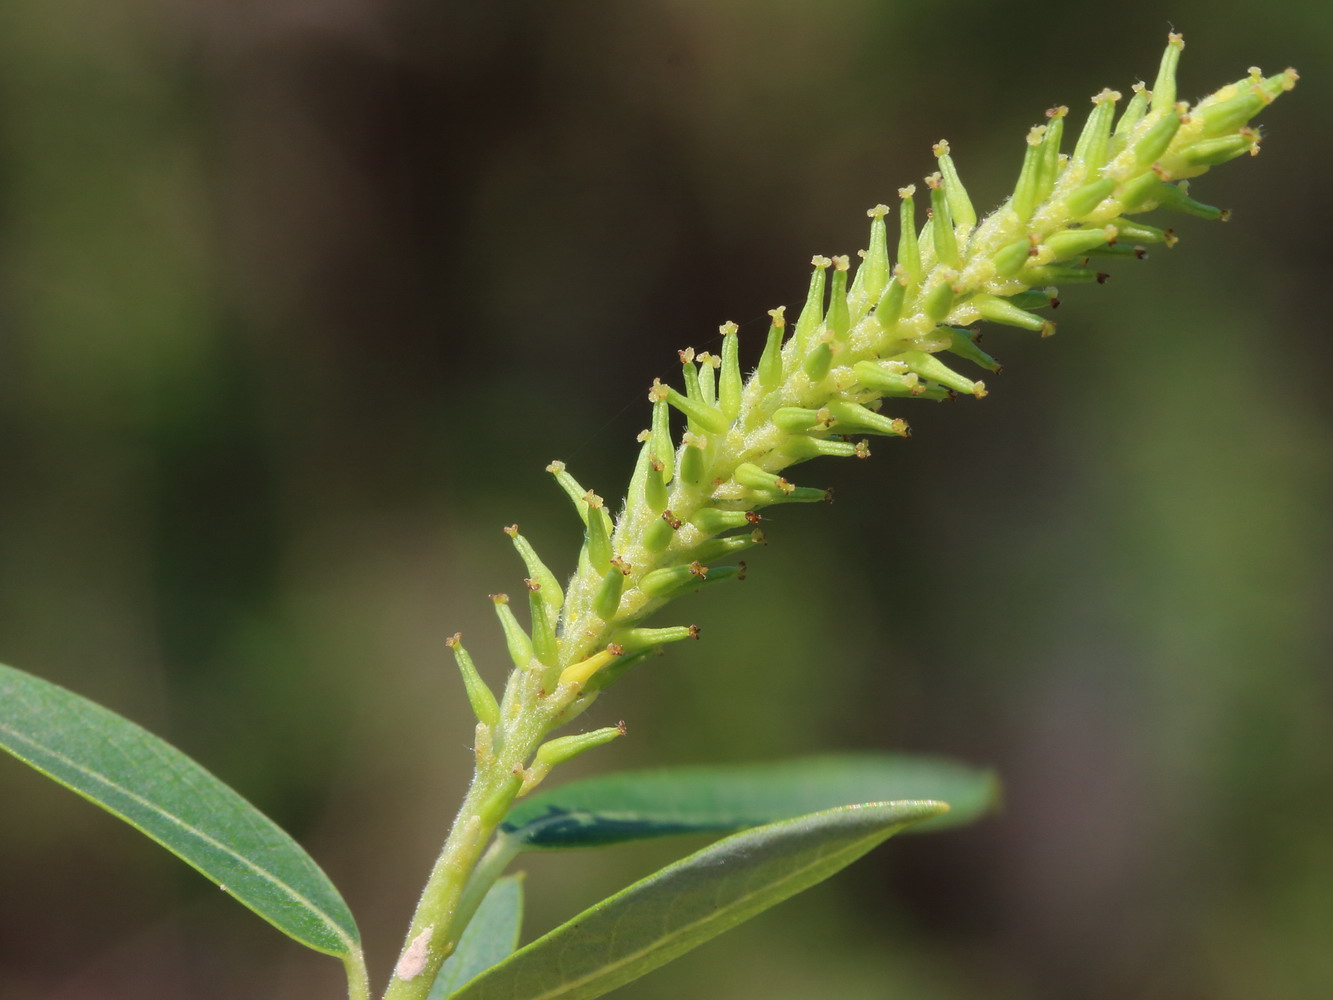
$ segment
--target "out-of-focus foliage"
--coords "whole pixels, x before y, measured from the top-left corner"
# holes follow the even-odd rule
[[[485,593],[515,589],[522,572],[500,527],[515,521],[550,556],[559,555],[568,511],[542,466],[568,459],[588,486],[608,493],[633,458],[646,386],[730,317],[756,358],[769,307],[799,304],[810,253],[854,253],[863,239],[864,210],[935,168],[929,144],[946,135],[983,211],[1012,188],[1020,135],[1046,108],[1153,75],[1166,26],[1153,5],[681,2],[542,5],[283,0],[262,4],[15,0],[0,15],[0,659],[80,690],[173,740],[295,832],[346,892],[382,976],[470,767],[470,718],[442,640],[458,628],[492,682],[505,661]],[[1200,180],[1201,198],[1236,210],[1229,225],[1179,223],[1180,247],[1116,267],[1110,286],[1067,290],[1057,339],[987,338],[1007,366],[983,404],[914,412],[911,443],[820,471],[838,505],[771,516],[748,580],[698,607],[705,638],[642,669],[592,711],[589,727],[627,719],[632,733],[587,767],[640,766],[855,748],[947,753],[1000,768],[1010,812],[949,837],[906,840],[859,870],[622,991],[627,1000],[699,995],[898,997],[1293,999],[1333,992],[1329,641],[1329,344],[1320,334],[1328,89],[1333,13],[1186,0],[1170,12],[1187,38],[1181,96],[1202,94],[1255,64],[1308,70],[1274,114],[1262,156]],[[36,775],[0,766],[0,998],[338,996],[339,970],[241,915],[213,887]],[[654,847],[531,859],[527,934],[536,934],[658,866]],[[795,609],[821,627],[787,631]]]

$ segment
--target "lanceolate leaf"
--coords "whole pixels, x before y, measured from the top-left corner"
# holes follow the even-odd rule
[[[358,929],[346,905],[325,874],[292,838],[230,788],[177,749],[119,715],[61,687],[0,664],[0,747],[137,828],[218,884],[246,906],[284,932],[312,949],[346,959],[350,971],[361,964]]]
[[[942,813],[948,807],[938,802],[909,801],[846,806],[752,829],[724,839],[662,870],[587,910],[491,969],[454,996],[459,1000],[591,1000],[629,982],[840,870],[903,827]]]
[[[583,847],[676,834],[730,832],[851,803],[919,799],[948,802],[950,811],[918,827],[925,830],[969,823],[996,805],[998,786],[993,773],[943,759],[894,755],[850,754],[751,765],[691,767],[609,775],[571,783],[523,800],[511,812],[500,829],[511,851]]]
[[[442,966],[429,996],[430,1000],[445,1000],[481,973],[508,957],[517,946],[521,925],[523,902],[522,880],[520,876],[510,876],[498,880],[489,890],[463,934],[455,951]]]

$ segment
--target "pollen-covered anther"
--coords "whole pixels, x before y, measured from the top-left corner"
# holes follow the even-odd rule
[[[1044,137],[1048,127],[1044,125],[1036,125],[1031,128],[1026,138],[1027,145],[1034,147],[1040,145]]]
[[[780,328],[785,326],[785,306],[780,306],[770,310],[767,313],[771,318],[773,325]]]
[[[700,352],[695,359],[700,366],[706,365],[714,369],[720,368],[721,362],[721,358],[708,352]]]
[[[615,727],[618,733],[622,736],[627,735],[628,729],[625,720],[619,720]]]
[[[864,440],[859,440],[855,445],[854,457],[861,459],[868,459],[871,455],[871,451],[868,442]]]
[[[1122,94],[1118,91],[1109,88],[1105,88],[1097,94],[1092,96],[1091,100],[1094,104],[1099,105],[1108,102],[1117,102],[1122,99]]]
[[[623,647],[616,643],[609,643],[606,648],[607,653],[614,657],[618,657],[623,655],[625,651]]]
[[[703,566],[699,561],[695,560],[689,564],[689,570],[691,574],[701,580],[707,579],[708,570],[707,567]]]
[[[1171,229],[1166,229],[1163,235],[1163,243],[1169,248],[1174,247],[1179,241],[1179,236]]]
[[[761,523],[762,517],[757,511],[745,511],[745,518],[748,523],[753,524]]]
[[[699,639],[700,633],[700,627],[692,624],[693,625],[688,626],[689,637],[696,640]]]
[[[694,348],[690,347],[683,350],[678,350],[678,355],[679,359],[682,364],[688,364],[694,361],[695,357],[695,353]]]
[[[515,523],[503,528],[504,533],[512,538],[517,535],[519,528],[518,524]]]
[[[785,494],[790,494],[794,492],[795,488],[794,484],[779,476],[775,484],[776,488],[781,492]]]
[[[847,271],[850,266],[850,258],[846,255],[840,255],[832,258],[832,263],[835,269],[839,271]]]
[[[914,196],[917,187],[913,184],[898,189],[897,193],[900,198],[901,199],[905,200]]]
[[[615,556],[610,561],[610,565],[617,570],[624,576],[629,576],[632,572],[632,566],[628,563],[620,556]]]
[[[545,467],[545,471],[554,474],[564,471],[566,467],[564,462],[558,460],[554,460]],[[655,385],[657,384],[655,380]]]
[[[873,219],[881,219],[890,212],[890,207],[881,203],[867,210],[867,216]]]
[[[830,258],[816,254],[811,259],[811,265],[817,268],[823,269],[829,267],[833,262]]]
[[[653,470],[658,473],[662,473],[665,469],[665,464],[655,456],[650,457],[650,464]]]
[[[525,586],[529,591],[534,593],[539,592],[542,588],[539,582],[530,578],[524,578],[523,582]]]
[[[461,643],[462,637],[461,632],[457,632],[444,640],[446,647],[453,649]]]
[[[976,381],[971,392],[974,398],[981,399],[988,395],[988,391],[985,386],[984,382],[980,381]]]
[[[639,431],[635,438],[636,443],[644,443],[651,439],[651,430],[647,429]]]
[[[739,329],[739,325],[732,321],[725,321],[719,328],[719,333],[723,336],[737,333]]]
[[[674,530],[679,530],[682,526],[684,522],[673,514],[671,510],[668,509],[663,511],[661,518],[664,521]]]
[[[649,392],[648,397],[650,402],[654,403],[667,400],[669,395],[669,387],[661,382],[661,380],[655,378]],[[552,469],[548,466],[548,471],[557,471]]]
[[[940,188],[942,181],[942,175],[937,171],[925,177],[924,180],[928,188],[932,190]]]
[[[1039,333],[1042,338],[1053,336],[1056,331],[1056,324],[1051,321],[1044,321],[1041,326]]]

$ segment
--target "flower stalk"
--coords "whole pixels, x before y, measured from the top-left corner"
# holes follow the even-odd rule
[[[1151,91],[1138,83],[1117,120],[1120,92],[1099,92],[1070,153],[1063,151],[1068,108],[1055,107],[1029,132],[1015,189],[1004,204],[980,221],[964,187],[948,141],[934,146],[939,169],[925,179],[926,224],[917,226],[915,185],[901,189],[895,259],[890,259],[886,205],[872,207],[868,246],[853,269],[850,257],[814,257],[807,296],[789,336],[783,308],[775,309],[755,371],[743,375],[739,327],[722,325],[720,356],[681,351],[681,389],[655,381],[647,393],[652,410],[623,504],[613,520],[600,496],[578,483],[560,461],[547,468],[574,505],[585,535],[576,570],[564,589],[514,525],[506,529],[527,569],[529,627],[525,629],[503,594],[493,598],[514,667],[498,703],[456,638],[451,640],[477,720],[474,780],[424,891],[385,1000],[423,1000],[499,866],[477,862],[514,799],[537,785],[561,761],[624,735],[622,726],[547,741],[547,735],[585,712],[605,688],[664,644],[699,636],[692,624],[647,628],[644,621],[680,595],[745,574],[742,552],[764,542],[759,511],[773,504],[831,500],[829,492],[787,479],[787,469],[815,457],[869,457],[868,437],[904,438],[909,432],[903,419],[880,411],[883,403],[987,395],[987,384],[953,367],[960,361],[995,374],[1001,365],[977,346],[973,325],[983,321],[1050,336],[1056,325],[1040,311],[1058,304],[1054,285],[1105,281],[1094,260],[1145,257],[1144,244],[1175,245],[1175,233],[1127,218],[1159,207],[1211,219],[1225,219],[1225,212],[1193,200],[1187,181],[1228,160],[1258,151],[1260,136],[1248,122],[1297,81],[1293,70],[1265,78],[1258,70],[1191,106],[1177,101],[1176,71],[1184,40],[1172,33]]]

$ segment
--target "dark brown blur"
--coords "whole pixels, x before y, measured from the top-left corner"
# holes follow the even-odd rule
[[[1016,178],[1026,129],[1059,102],[1081,123],[1089,94],[1152,77],[1169,26],[1185,33],[1181,96],[1293,63],[1307,78],[1264,117],[1265,150],[1195,182],[1198,198],[1235,209],[1228,225],[1174,219],[1181,245],[1114,268],[1109,285],[1066,289],[1056,339],[994,328],[985,343],[1007,366],[985,401],[898,406],[915,436],[878,444],[871,462],[823,462],[801,468],[800,482],[837,489],[836,505],[774,512],[746,582],[678,605],[705,638],[654,663],[598,703],[589,724],[628,722],[630,736],[559,774],[864,747],[945,753],[999,768],[1007,784],[1005,813],[972,830],[893,842],[852,871],[618,993],[616,997],[898,1000],[1296,1000],[1333,995],[1333,685],[1329,674],[1331,347],[1326,330],[1331,8],[1212,0],[1107,5],[657,0],[531,4],[445,0],[8,0],[0,17],[0,659],[93,696],[177,743],[291,830],[345,890],[381,984],[470,768],[471,723],[443,638],[461,628],[486,677],[499,685],[507,662],[486,594],[521,587],[522,569],[500,528],[515,521],[563,570],[576,551],[575,515],[542,468],[553,457],[609,498],[628,475],[652,377],[672,375],[677,347],[710,348],[722,320],[736,320],[752,364],[773,305],[800,303],[811,253],[852,253],[865,242],[866,209],[935,168],[929,145],[946,136],[979,210],[998,204]],[[305,1000],[342,996],[339,964],[294,945],[132,830],[7,758],[0,760],[0,1000]],[[672,857],[683,845],[539,857],[529,867],[528,938]]]

